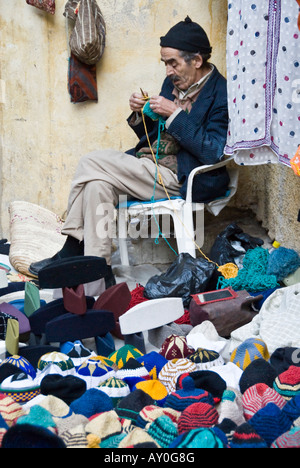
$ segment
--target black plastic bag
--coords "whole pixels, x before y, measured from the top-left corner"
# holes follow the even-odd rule
[[[210,251],[209,258],[220,266],[229,263],[235,263],[235,259],[241,255],[241,251],[235,248],[231,243],[237,240],[246,253],[250,249],[255,248],[264,244],[264,240],[254,237],[253,237],[248,234],[244,233],[242,229],[235,223],[231,223],[217,237]]]
[[[160,275],[156,275],[149,279],[144,289],[144,296],[149,299],[156,299],[170,297],[182,297],[184,308],[188,307],[191,299],[191,294],[195,294],[214,289],[216,285],[218,276],[216,265],[203,258],[193,258],[189,253],[181,253],[165,273]]]

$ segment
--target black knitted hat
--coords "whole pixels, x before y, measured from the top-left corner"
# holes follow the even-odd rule
[[[198,24],[194,22],[187,16],[185,20],[180,22],[171,28],[168,33],[164,36],[160,38],[161,42],[160,43],[161,47],[168,47],[184,51],[191,52],[211,53],[212,49],[208,38],[206,33],[202,27]]]

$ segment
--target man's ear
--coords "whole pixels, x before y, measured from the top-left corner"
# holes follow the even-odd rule
[[[203,59],[201,55],[199,54],[197,54],[194,58],[195,68],[200,69],[202,67],[203,63]]]

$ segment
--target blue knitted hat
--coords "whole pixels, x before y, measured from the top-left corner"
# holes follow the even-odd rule
[[[250,418],[248,422],[255,430],[265,441],[269,447],[279,436],[283,434],[289,430],[291,426],[291,422],[287,415],[283,413],[281,409],[277,405],[273,403],[268,403],[265,407],[261,409]]]
[[[173,441],[169,446],[169,448],[227,448],[226,438],[225,434],[217,428],[200,428],[198,429],[193,429],[189,431],[182,434],[175,439]]]
[[[70,404],[70,408],[74,413],[83,415],[88,418],[100,412],[109,411],[113,409],[113,403],[111,399],[107,394],[100,390],[95,388],[91,388],[84,393],[79,399],[75,400]]]
[[[200,402],[207,403],[214,405],[214,401],[212,395],[207,391],[202,389],[196,388],[194,381],[191,377],[187,376],[182,380],[182,384],[183,388],[172,393],[168,395],[165,402],[164,407],[169,408],[175,409],[177,411],[182,411],[190,405],[194,403]]]
[[[251,425],[245,422],[236,428],[233,433],[229,444],[231,448],[268,448],[266,443]]]

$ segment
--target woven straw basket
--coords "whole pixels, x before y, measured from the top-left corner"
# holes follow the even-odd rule
[[[10,223],[10,250],[9,257],[11,265],[20,273],[31,276],[28,270],[31,263],[47,258],[52,257],[56,252],[60,250],[65,241],[66,237],[61,234],[63,223],[62,219],[54,213],[37,205],[22,201],[14,201],[9,205]]]

